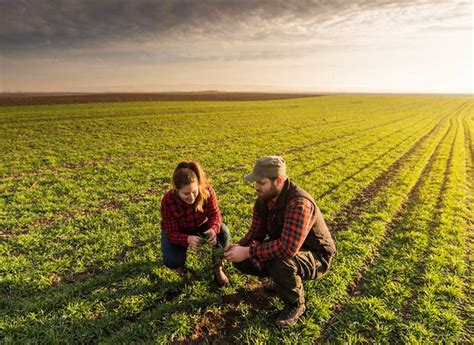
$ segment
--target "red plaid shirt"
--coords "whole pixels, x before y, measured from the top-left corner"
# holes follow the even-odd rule
[[[218,205],[216,195],[212,187],[208,186],[209,195],[203,206],[203,212],[197,211],[194,206],[186,203],[181,199],[175,190],[168,191],[163,197],[161,204],[162,229],[166,232],[167,238],[170,243],[183,246],[188,246],[187,239],[190,234],[194,230],[206,223],[207,223],[207,229],[211,229],[219,233],[222,220],[220,211]]]
[[[295,256],[301,247],[308,233],[311,229],[316,219],[316,213],[313,204],[305,198],[294,198],[286,205],[283,227],[280,238],[265,242],[259,242],[254,240],[255,237],[260,238],[264,236],[258,236],[266,233],[270,229],[265,229],[261,219],[256,211],[256,206],[254,206],[253,218],[251,227],[249,231],[239,243],[241,246],[250,246],[250,254],[252,262],[259,268],[263,268],[265,262],[277,258],[291,257]],[[275,203],[270,200],[267,205],[271,209]]]

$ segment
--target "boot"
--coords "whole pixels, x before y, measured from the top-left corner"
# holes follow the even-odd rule
[[[298,321],[305,310],[305,304],[304,300],[300,301],[297,301],[291,304],[285,304],[285,308],[279,314],[275,323],[280,328],[285,328],[289,327],[293,325]]]
[[[229,284],[229,280],[227,276],[225,274],[223,270],[223,264],[222,260],[216,260],[213,264],[213,268],[214,276],[216,283],[221,287],[225,286]]]

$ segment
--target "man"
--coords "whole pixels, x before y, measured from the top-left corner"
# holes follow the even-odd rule
[[[258,195],[253,211],[253,218],[250,230],[238,244],[232,244],[228,246],[225,256],[228,260],[232,261],[237,269],[246,274],[271,278],[273,287],[278,296],[284,301],[285,307],[277,317],[276,324],[280,327],[287,327],[296,323],[305,310],[305,300],[302,279],[316,279],[322,277],[328,269],[332,258],[335,253],[335,244],[314,199],[286,176],[286,164],[283,158],[278,156],[267,156],[257,160],[252,173],[246,176],[246,180],[255,182],[255,189]]]

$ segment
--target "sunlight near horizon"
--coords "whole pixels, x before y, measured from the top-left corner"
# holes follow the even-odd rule
[[[30,10],[43,17],[27,25],[13,24],[14,17],[15,11],[2,26],[1,90],[5,92],[18,91],[102,91],[191,91],[211,89],[231,91],[356,92],[445,93],[474,93],[473,46],[473,27],[472,6],[464,2],[387,3],[376,5],[355,1],[345,7],[335,3],[325,7],[316,3],[303,9],[298,2],[288,2],[287,7],[270,12],[264,5],[240,9],[228,8],[223,5],[204,3],[189,3],[194,11],[188,19],[184,14],[173,17],[167,12],[157,12],[153,14],[113,11],[103,20],[111,26],[101,26],[90,17],[83,22],[72,19],[64,28],[44,23],[49,17],[58,18],[50,11],[32,6]],[[150,26],[147,20],[156,18],[171,22],[168,27]],[[59,21],[67,22],[70,13],[65,4]],[[119,19],[135,22],[135,29],[116,23]],[[216,12],[215,18],[206,14],[211,10]],[[115,27],[124,34],[111,33]]]

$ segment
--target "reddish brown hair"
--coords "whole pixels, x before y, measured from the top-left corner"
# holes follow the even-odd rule
[[[198,186],[199,192],[194,205],[196,210],[203,212],[203,205],[209,196],[208,183],[203,169],[199,162],[194,160],[187,160],[179,163],[175,169],[173,173],[173,183],[175,190],[177,190],[194,182],[197,182]]]

